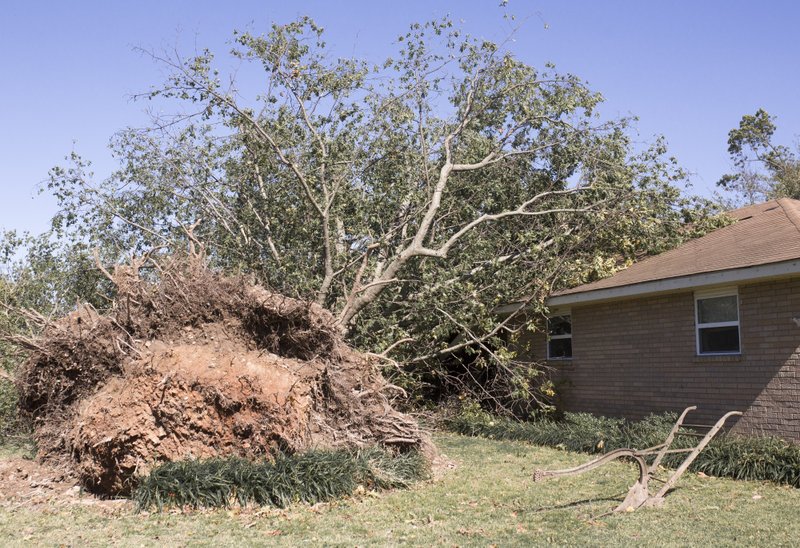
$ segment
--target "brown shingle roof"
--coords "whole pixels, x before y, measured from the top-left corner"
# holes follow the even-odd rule
[[[692,275],[782,262],[800,258],[800,201],[786,198],[758,204],[727,212],[738,221],[730,225],[716,230],[700,238],[691,240],[672,250],[645,259],[607,278],[556,293],[558,296],[632,285],[647,282]]]

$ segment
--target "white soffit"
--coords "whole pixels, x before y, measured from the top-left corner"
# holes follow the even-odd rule
[[[612,300],[685,290],[708,286],[760,281],[765,279],[786,277],[800,273],[800,260],[789,261],[736,269],[704,273],[681,277],[658,280],[585,292],[550,297],[547,302],[548,307],[553,307]],[[514,307],[516,305],[512,304],[502,308]]]

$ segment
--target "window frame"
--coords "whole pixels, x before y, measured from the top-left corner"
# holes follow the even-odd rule
[[[729,356],[742,354],[741,321],[738,287],[727,287],[710,290],[695,291],[694,295],[695,317],[695,322],[696,356],[700,357],[711,356]],[[736,297],[736,321],[700,323],[700,314],[699,301],[710,299],[731,296]],[[701,349],[701,329],[706,329],[724,327],[735,327],[737,328],[738,344],[738,350],[734,351],[714,352],[703,352]]]
[[[560,310],[551,312],[546,319],[546,333],[547,337],[546,344],[546,355],[548,361],[569,361],[573,359],[572,344],[572,340],[573,336],[572,331],[572,319],[571,310],[567,309],[568,310]],[[550,340],[562,340],[564,339],[570,339],[570,356],[557,356],[555,357],[551,356],[550,347]],[[569,318],[570,333],[563,335],[550,335],[550,322],[551,318]]]

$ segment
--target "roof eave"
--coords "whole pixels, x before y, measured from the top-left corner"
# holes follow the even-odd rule
[[[800,258],[789,261],[702,273],[679,277],[656,280],[634,284],[553,296],[547,300],[547,305],[551,307],[569,305],[593,303],[636,297],[648,296],[702,287],[718,286],[744,282],[752,282],[787,277],[800,274]]]

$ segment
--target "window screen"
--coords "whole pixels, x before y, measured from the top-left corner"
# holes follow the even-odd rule
[[[738,294],[732,294],[705,298],[697,297],[696,302],[697,354],[728,354],[740,352],[740,343],[738,305]]]
[[[572,340],[571,319],[571,315],[561,315],[548,318],[548,359],[568,359],[572,358]]]

